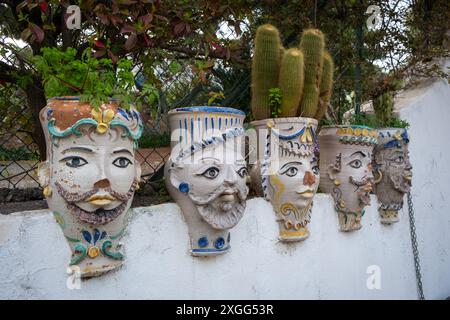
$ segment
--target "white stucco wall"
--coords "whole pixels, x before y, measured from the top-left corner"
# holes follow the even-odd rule
[[[375,196],[363,219],[363,229],[350,233],[339,233],[337,217],[333,210],[331,197],[320,193],[316,198],[310,226],[311,237],[302,243],[286,244],[277,241],[277,228],[270,205],[260,198],[249,200],[245,216],[231,234],[232,251],[224,255],[206,259],[191,257],[188,253],[187,229],[178,206],[171,204],[136,209],[135,216],[123,240],[127,250],[127,261],[121,270],[82,282],[80,290],[69,290],[66,286],[66,266],[70,253],[62,233],[50,213],[46,211],[18,213],[8,216],[0,216],[0,299],[24,298],[85,299],[101,298],[138,299],[389,299],[417,299],[417,293],[409,229],[409,222],[406,206],[400,214],[400,222],[389,227],[379,223]],[[400,114],[411,123],[410,155],[414,173],[412,194],[414,198],[416,220],[425,296],[429,299],[443,299],[450,296],[450,150],[450,87],[444,81],[438,81],[412,98],[405,99]],[[372,265],[380,266],[381,289],[369,290],[366,285],[367,268]]]

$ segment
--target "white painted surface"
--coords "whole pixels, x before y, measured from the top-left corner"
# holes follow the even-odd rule
[[[450,86],[444,79],[435,82],[426,89],[420,88],[418,95],[405,94],[405,99],[401,102],[404,106],[400,111],[400,116],[411,124],[410,133],[410,155],[413,168],[413,184],[412,193],[416,214],[417,234],[420,254],[425,295],[429,298],[439,299],[450,296],[450,147]],[[450,67],[450,59],[446,65]]]
[[[259,198],[248,201],[248,208],[243,219],[232,232],[232,251],[224,255],[207,259],[191,257],[187,252],[188,246],[187,228],[177,205],[169,204],[137,209],[132,223],[124,239],[128,256],[125,266],[119,271],[82,282],[80,290],[69,290],[66,286],[67,275],[65,266],[70,254],[62,233],[49,212],[43,211],[2,217],[0,226],[2,238],[0,244],[0,298],[10,299],[14,298],[91,299],[95,298],[148,299],[190,298],[195,299],[317,299],[340,298],[346,299],[375,298],[399,298],[416,299],[416,289],[406,211],[400,214],[401,222],[394,226],[388,227],[379,224],[374,197],[371,206],[363,218],[363,227],[359,232],[347,233],[338,232],[337,216],[333,213],[331,197],[319,193],[315,202],[312,221],[310,226],[311,237],[304,242],[295,244],[285,244],[277,241],[278,230],[269,203]],[[381,290],[367,290],[366,281],[369,276],[366,272],[369,265],[379,265],[381,272]],[[441,273],[445,266],[435,266]]]
[[[278,228],[269,204],[260,198],[250,200],[244,218],[231,233],[232,251],[224,255],[207,259],[191,257],[188,253],[188,234],[181,213],[174,203],[138,209],[123,241],[127,249],[127,260],[125,266],[116,272],[82,282],[80,290],[69,290],[66,286],[66,266],[70,253],[59,227],[47,211],[0,216],[0,299],[24,298],[85,299],[103,298],[108,299],[291,299],[416,299],[417,293],[406,206],[400,214],[400,222],[389,227],[379,223],[375,196],[363,219],[363,229],[350,233],[339,232],[337,217],[333,210],[331,197],[319,193],[316,197],[310,226],[311,237],[302,243],[286,244],[277,242]],[[423,280],[426,299],[443,299],[450,295],[450,147],[450,88],[442,81],[438,81],[413,99],[399,113],[411,123],[410,155],[414,173],[412,194],[414,199]],[[365,284],[369,276],[366,272],[370,265],[379,265],[381,273],[381,290],[369,290]]]

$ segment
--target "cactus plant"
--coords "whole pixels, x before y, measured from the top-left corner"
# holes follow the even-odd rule
[[[262,119],[269,118],[271,114],[269,98],[269,89],[274,88],[278,86],[278,82],[280,63],[281,44],[278,30],[272,25],[267,24],[258,28],[255,39],[255,50],[252,62],[252,103],[251,107],[253,115],[255,119]]]
[[[282,99],[280,107],[281,113],[276,110],[275,114],[285,117],[293,117],[297,116],[314,117],[320,120],[324,115],[332,94],[334,64],[330,55],[324,50],[325,44],[324,36],[320,30],[314,29],[305,30],[302,35],[299,48],[284,49],[280,42],[278,30],[273,26],[267,24],[258,28],[255,40],[255,51],[252,63],[252,111],[254,119],[259,120],[269,118],[272,113],[269,95],[271,89],[278,88],[281,94]]]
[[[292,48],[284,52],[281,62],[278,86],[279,86],[282,95],[281,110],[281,116],[286,117],[295,117],[297,114],[298,108],[303,92],[304,71],[303,66],[303,55],[301,51],[295,48]]]
[[[305,72],[304,81],[304,91],[298,114],[305,117],[314,117],[317,111],[319,100],[320,82],[322,77],[324,42],[324,35],[318,29],[308,29],[303,32],[300,44],[300,48],[304,56],[304,68]]]
[[[326,112],[326,110],[330,101],[332,93],[333,81],[334,63],[330,54],[325,50],[323,55],[324,57],[323,71],[321,80],[320,85],[320,89],[319,102],[318,109],[314,117],[316,119],[319,121],[322,119]]]
[[[380,123],[385,124],[383,125],[390,123],[393,117],[393,93],[390,91],[381,94],[377,97],[373,99],[373,106],[376,117]]]

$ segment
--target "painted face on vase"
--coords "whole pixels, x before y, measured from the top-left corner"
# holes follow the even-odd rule
[[[177,108],[169,113],[169,118],[172,134],[172,152],[165,169],[166,184],[169,192],[180,206],[188,226],[191,243],[191,254],[195,256],[217,255],[226,252],[230,249],[230,229],[234,227],[244,215],[246,199],[248,192],[246,163],[242,153],[243,130],[242,123],[244,116],[240,111],[230,108],[208,107]]]
[[[373,148],[377,140],[377,132],[369,127],[359,126],[337,126],[335,127],[323,127],[319,135],[319,143],[321,147],[321,151],[320,168],[322,173],[320,183],[321,190],[332,195],[335,203],[335,208],[338,213],[340,227],[341,231],[349,231],[361,229],[361,219],[364,213],[364,207],[370,204],[370,194],[374,183],[371,164]]]
[[[41,111],[40,115],[47,142],[47,160],[39,166],[39,175],[49,207],[61,227],[72,250],[71,266],[78,266],[82,277],[96,276],[119,267],[124,258],[119,241],[128,222],[132,198],[140,180],[140,166],[134,155],[136,143],[142,132],[142,122],[137,111],[120,109],[115,104],[101,105],[98,111],[87,104],[80,104],[78,98],[57,98],[49,100],[48,106]]]
[[[376,178],[375,193],[380,203],[379,210],[381,222],[387,224],[398,222],[398,212],[403,206],[403,200],[404,194],[410,192],[412,177],[412,167],[409,158],[409,153],[408,149],[409,139],[406,129],[399,129],[394,128],[390,129],[379,129],[379,140],[377,145],[374,150],[373,162],[374,170],[374,174]]]
[[[261,149],[265,149],[263,153],[259,153],[258,163],[252,170],[252,181],[262,185],[256,187],[261,191],[266,200],[270,201],[274,209],[279,225],[279,240],[284,241],[298,241],[306,239],[310,234],[307,226],[310,221],[312,202],[319,184],[319,169],[318,165],[319,151],[316,135],[317,121],[313,119],[292,117],[293,118],[279,118],[256,121],[251,123],[257,130],[260,138],[264,137],[257,146]],[[267,134],[261,134],[263,129]]]

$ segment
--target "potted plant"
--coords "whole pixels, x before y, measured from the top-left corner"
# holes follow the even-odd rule
[[[169,123],[171,131],[171,154],[165,165],[165,182],[168,192],[180,207],[188,227],[190,242],[190,254],[196,257],[200,256],[205,257],[227,253],[231,247],[231,239],[230,230],[242,219],[246,206],[246,198],[248,193],[247,180],[247,168],[242,149],[244,133],[243,123],[245,116],[244,112],[233,108],[210,106],[197,106],[193,107],[177,108],[169,111]]]
[[[339,225],[341,231],[349,231],[358,230],[362,227],[361,220],[364,213],[364,207],[370,204],[370,193],[373,187],[373,177],[371,163],[373,148],[377,142],[378,133],[374,128],[359,124],[350,124],[348,125],[337,125],[323,126],[320,131],[319,136],[319,144],[321,149],[320,160],[320,169],[321,173],[320,182],[320,187],[321,191],[331,194],[334,201],[335,209],[338,214]]]
[[[122,59],[115,66],[110,59],[96,59],[86,51],[80,60],[75,57],[75,50],[70,48],[65,51],[43,48],[42,55],[35,58],[35,65],[43,80],[46,95],[48,99],[47,106],[40,111],[40,120],[46,137],[47,153],[46,161],[40,164],[38,174],[48,204],[63,232],[72,251],[71,266],[84,277],[96,276],[117,268],[123,263],[124,255],[120,241],[131,213],[130,208],[134,192],[139,187],[140,173],[140,163],[135,159],[134,152],[143,129],[143,124],[138,111],[131,104],[133,97],[128,92],[134,84],[130,61]]]
[[[374,149],[373,160],[373,168],[375,179],[375,186],[374,191],[380,203],[379,207],[380,221],[384,224],[391,224],[399,221],[398,216],[398,212],[403,206],[403,196],[410,191],[412,178],[412,167],[409,158],[409,150],[408,152],[409,138],[407,130],[409,125],[406,121],[395,118],[393,110],[394,101],[392,90],[378,95],[372,99],[375,115],[379,125],[379,137],[378,142]]]
[[[279,240],[284,241],[298,241],[306,239],[309,235],[308,226],[313,198],[319,185],[319,150],[317,142],[317,124],[324,115],[331,97],[333,78],[333,60],[325,49],[324,35],[318,29],[309,29],[304,31],[298,48],[284,49],[281,44],[278,30],[273,26],[268,24],[259,27],[256,34],[254,55],[252,62],[252,113],[255,120],[249,125],[256,130],[256,138],[252,145],[257,152],[257,159],[251,171],[252,183],[256,191],[272,204],[279,227]]]

